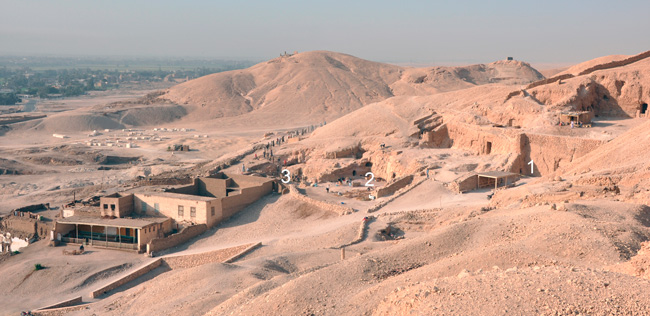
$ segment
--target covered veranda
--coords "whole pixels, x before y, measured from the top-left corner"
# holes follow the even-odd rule
[[[73,216],[73,217],[64,218],[56,222],[55,227],[55,237],[62,242],[67,243],[83,244],[102,247],[119,249],[140,251],[142,246],[150,240],[142,240],[142,230],[158,224],[157,222],[153,221],[138,219],[127,219],[123,218],[109,219]]]
[[[521,175],[514,173],[508,172],[494,171],[489,172],[478,173],[477,189],[482,188],[492,188],[492,186],[495,190],[501,187],[506,187],[511,185],[518,181]]]

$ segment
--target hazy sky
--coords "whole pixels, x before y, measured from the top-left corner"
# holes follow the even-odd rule
[[[190,57],[259,59],[273,58],[286,51],[328,50],[347,53],[366,59],[389,62],[438,63],[488,62],[513,56],[517,59],[536,63],[577,62],[612,54],[634,54],[650,49],[650,0],[617,1],[583,0],[541,1],[354,1],[236,1],[161,0],[155,1],[123,0],[2,0],[0,4],[0,55],[72,55]]]

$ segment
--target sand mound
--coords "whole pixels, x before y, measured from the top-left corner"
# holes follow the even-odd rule
[[[120,117],[119,122],[126,125],[133,126],[153,126],[168,123],[180,119],[186,115],[187,115],[187,111],[184,107],[176,105],[158,105],[160,106],[148,107],[138,107],[119,112]]]
[[[395,137],[407,137],[413,126],[412,121],[417,118],[432,114],[431,110],[423,104],[424,98],[420,97],[396,97],[388,100],[373,104],[351,113],[341,118],[318,129],[313,133],[312,138],[317,139],[329,139],[345,137],[350,137],[385,136],[391,135]]]
[[[32,129],[39,131],[43,131],[51,133],[83,132],[87,131],[109,129],[122,129],[126,126],[113,119],[100,114],[90,113],[64,113],[45,118]]]

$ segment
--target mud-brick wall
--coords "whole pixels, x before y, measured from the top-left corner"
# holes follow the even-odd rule
[[[177,193],[182,194],[186,194],[197,195],[199,191],[198,190],[198,179],[194,179],[192,184],[169,189],[167,192]]]
[[[156,238],[149,241],[148,246],[148,252],[156,252],[176,246],[186,242],[195,237],[201,234],[207,230],[207,225],[203,224],[198,225],[188,226],[177,233],[164,238]]]
[[[197,179],[198,189],[198,194],[202,196],[213,197],[226,197],[226,191],[228,183],[228,179],[206,178]]]
[[[52,224],[24,217],[9,216],[3,219],[0,223],[0,231],[11,233],[13,237],[26,238],[31,238],[35,236],[39,238],[49,238],[49,232],[52,228]]]
[[[534,163],[533,175],[540,176],[550,174],[559,168],[567,165],[574,160],[587,154],[605,143],[605,141],[561,136],[530,134],[526,134],[522,136],[522,159],[519,168],[524,170],[528,173],[531,167],[528,163],[532,160]],[[517,166],[513,166],[513,171],[518,172]]]
[[[269,181],[259,186],[242,189],[240,194],[226,197],[221,199],[221,206],[222,216],[221,220],[225,220],[249,205],[266,195],[272,192],[273,188],[273,182]]]
[[[454,181],[449,184],[449,189],[455,192],[461,193],[477,189],[478,183],[478,176],[474,173],[470,174],[464,175],[458,178]]]
[[[187,221],[200,224],[204,224],[207,223],[207,205],[208,201],[194,200],[171,196],[162,196],[151,194],[135,194],[134,202],[136,213],[142,213],[143,202],[146,205],[147,213],[153,215],[160,215],[155,212],[156,203],[159,208],[159,213],[178,221]],[[178,207],[183,205],[183,216],[178,216]],[[196,207],[196,217],[191,216],[191,207]]]
[[[102,216],[110,216],[123,217],[130,216],[133,210],[133,194],[128,195],[119,197],[100,197],[100,208]],[[111,205],[116,206],[115,210],[112,210]]]
[[[400,189],[407,186],[408,185],[413,181],[414,176],[412,175],[407,175],[389,183],[384,187],[381,188],[377,190],[377,198],[381,197],[388,196],[393,194]]]

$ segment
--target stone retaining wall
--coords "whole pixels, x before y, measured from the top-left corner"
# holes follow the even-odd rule
[[[147,273],[160,266],[162,262],[162,258],[158,258],[158,259],[146,264],[142,267],[137,269],[122,277],[117,280],[110,283],[90,293],[90,298],[96,298],[118,287],[138,278],[139,277]]]
[[[229,263],[258,247],[261,246],[261,242],[250,244],[212,251],[202,253],[185,255],[166,257],[162,258],[165,263],[172,269],[189,268],[211,263],[219,262],[222,263]]]
[[[227,263],[231,263],[237,260],[255,249],[261,246],[263,244],[260,242],[258,242],[247,247],[238,253],[227,259],[222,262]]]
[[[427,179],[428,178],[424,178],[412,185],[401,189],[395,194],[387,200],[383,201],[372,207],[367,210],[367,213],[370,213],[375,212],[382,208],[389,203],[400,197],[426,181]]]
[[[91,304],[96,304],[94,303],[88,303],[86,304],[78,305],[66,307],[57,308],[32,311],[32,315],[39,316],[62,316],[75,311],[79,311],[83,310],[88,309]]]
[[[147,250],[149,253],[154,252],[158,252],[178,245],[184,243],[197,236],[203,233],[207,230],[207,224],[200,224],[198,225],[188,226],[183,228],[180,232],[171,235],[164,238],[156,238],[151,240],[147,245]]]
[[[74,305],[76,305],[82,303],[82,298],[83,297],[79,296],[72,299],[67,300],[51,305],[41,308],[38,310],[55,309],[63,307],[68,307]]]
[[[290,192],[293,196],[302,201],[313,205],[319,208],[336,213],[340,215],[345,215],[353,213],[355,211],[353,208],[341,205],[316,200],[301,194],[295,186],[296,185],[290,185]]]
[[[341,245],[337,247],[334,247],[334,249],[338,249],[353,245],[359,243],[365,239],[367,235],[368,226],[371,221],[376,217],[372,216],[368,216],[360,223],[357,238],[354,240],[348,243]]]
[[[408,175],[392,181],[385,186],[377,190],[376,193],[377,198],[388,196],[403,188],[413,182],[414,176],[412,175]]]
[[[459,177],[455,180],[448,184],[448,188],[452,191],[458,193],[462,193],[476,189],[478,185],[478,177],[476,173],[469,173],[471,174],[466,174]]]

